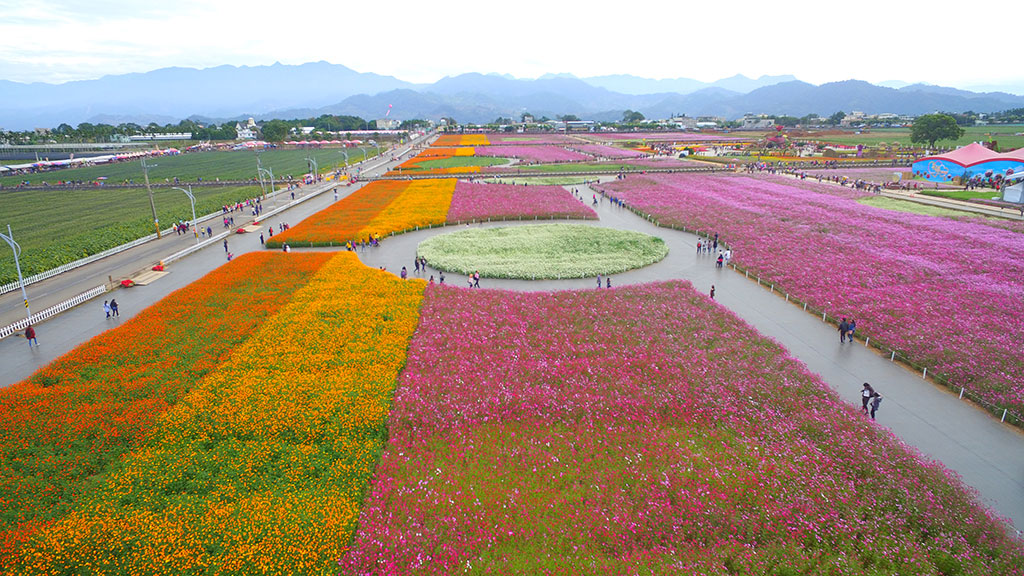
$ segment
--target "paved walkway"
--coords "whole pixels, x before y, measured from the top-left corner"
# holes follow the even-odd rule
[[[695,235],[657,227],[625,209],[611,207],[606,200],[598,208],[600,221],[583,221],[589,225],[635,230],[664,238],[669,247],[668,258],[652,266],[612,276],[613,287],[675,278],[688,280],[705,294],[713,283],[716,287],[716,301],[786,348],[853,405],[859,406],[860,383],[870,381],[886,398],[878,415],[878,425],[887,427],[910,446],[961,475],[965,482],[977,490],[983,503],[1018,527],[1024,527],[1024,435],[896,364],[859,344],[840,344],[834,327],[786,302],[783,297],[728,269],[716,269],[712,256],[695,254]],[[83,306],[39,326],[40,351],[30,353],[23,339],[11,337],[0,341],[0,359],[4,365],[0,386],[20,381],[37,368],[118,322],[104,320],[101,300]],[[223,248],[216,246],[184,259],[170,268],[172,273],[151,285],[115,292],[123,313],[121,322],[175,289],[186,285],[224,262]],[[455,226],[414,232],[386,238],[380,247],[358,253],[363,262],[372,267],[384,266],[395,274],[404,266],[415,276],[412,265],[417,245],[426,238],[464,228]],[[482,287],[532,291],[571,289],[595,289],[594,278],[552,281],[482,280]],[[293,224],[333,202],[332,194],[323,194],[280,217]],[[233,238],[232,252],[239,254],[260,249],[257,234]],[[465,286],[467,277],[446,272],[447,284]],[[484,227],[533,224],[533,221],[474,225]],[[593,195],[589,188],[579,187],[584,199]],[[421,278],[440,274],[434,269],[420,274]]]

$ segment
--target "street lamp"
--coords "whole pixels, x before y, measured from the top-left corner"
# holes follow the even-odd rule
[[[171,187],[172,189],[176,189],[181,191],[185,193],[190,200],[191,204],[193,219],[193,226],[192,226],[196,241],[197,245],[199,242],[199,238],[196,218],[195,209],[195,199],[193,194],[191,191],[191,186],[190,184],[188,190],[178,187]]]
[[[315,184],[318,178],[318,165],[316,159],[310,156],[307,156],[306,159],[310,168],[311,172],[313,176],[313,183]]]
[[[19,257],[22,251],[20,246],[15,240],[14,242],[10,225],[8,225],[8,234],[4,235],[0,232],[0,237],[10,245],[14,254],[19,283],[23,296],[24,306],[25,306],[28,318],[31,319],[31,313],[22,275],[20,268]]]

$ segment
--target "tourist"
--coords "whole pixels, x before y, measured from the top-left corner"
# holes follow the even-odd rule
[[[227,239],[224,239],[223,242],[223,246],[226,253],[229,251],[228,248],[228,243]]]
[[[36,338],[36,333],[33,326],[30,323],[25,330],[25,337],[28,341],[30,348],[32,348],[33,342],[37,348],[38,346],[38,342]]]
[[[875,421],[875,415],[878,410],[883,397],[881,394],[876,393],[870,405],[871,406],[870,415],[871,419]]]
[[[109,319],[111,316],[112,311],[108,301],[105,300],[103,305],[106,316]]]
[[[440,272],[439,279],[439,284],[443,285],[444,283],[445,285],[445,277],[443,273],[444,272]]]
[[[405,266],[403,266],[400,272],[400,276],[402,280],[407,279],[407,270]]]
[[[849,324],[846,318],[844,316],[839,324],[838,329],[840,335],[840,342],[843,343],[845,342],[847,335],[849,331]]]
[[[865,415],[869,415],[868,404],[872,397],[876,396],[876,392],[872,389],[874,388],[868,383],[864,381],[863,386],[861,393],[862,399],[862,413]]]
[[[261,231],[259,238],[261,246],[263,246],[265,242],[265,238],[263,233]]]
[[[118,305],[115,298],[110,301],[110,305],[112,316],[117,317],[119,316],[119,310]]]
[[[710,291],[710,298],[713,300],[715,297],[715,286],[712,284]]]
[[[602,286],[602,279],[600,274],[598,274],[597,277],[597,287],[599,290]]]
[[[473,282],[473,287],[475,288],[479,288],[480,275],[478,271],[475,271],[473,275],[472,274]]]
[[[606,277],[606,288],[610,289],[611,287],[611,279],[610,277]]]
[[[852,343],[854,341],[854,337],[856,328],[856,323],[854,319],[849,320],[847,336],[848,341]]]

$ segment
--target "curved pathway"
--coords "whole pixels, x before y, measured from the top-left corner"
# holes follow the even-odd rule
[[[966,402],[958,400],[956,395],[927,381],[862,344],[840,344],[835,327],[785,301],[785,296],[730,270],[716,268],[712,254],[696,255],[696,235],[659,227],[624,208],[616,208],[604,199],[597,208],[600,220],[571,222],[641,232],[663,238],[670,249],[667,258],[654,265],[612,276],[612,287],[672,279],[689,280],[698,291],[708,293],[712,284],[716,286],[716,301],[786,348],[790,354],[807,365],[848,402],[859,407],[861,383],[868,380],[886,399],[878,414],[878,425],[889,428],[896,436],[928,458],[938,461],[961,476],[965,483],[978,491],[981,501],[999,515],[1007,518],[1019,532],[1024,526],[1024,434]],[[418,244],[427,238],[472,226],[487,227],[526,225],[536,221],[511,221],[436,228],[387,237],[379,248],[358,252],[362,261],[370,267],[384,266],[396,275],[404,265],[411,277],[440,276],[435,268],[416,274],[412,265]],[[481,287],[522,291],[542,291],[572,289],[596,289],[596,278],[530,281],[481,278]],[[446,272],[446,285],[468,286],[467,276]],[[595,192],[581,185],[576,187],[584,198],[591,198]]]
[[[853,405],[859,405],[860,383],[869,380],[886,398],[877,423],[888,428],[910,446],[961,475],[965,483],[977,490],[982,502],[1019,528],[1024,527],[1024,435],[976,408],[861,345],[838,344],[834,327],[790,304],[769,289],[727,269],[716,269],[712,256],[695,254],[696,235],[658,227],[623,208],[614,208],[605,200],[597,208],[600,221],[581,221],[589,225],[634,230],[664,238],[670,250],[667,258],[655,265],[612,276],[613,286],[685,278],[704,294],[715,284],[717,302],[737,314],[764,335],[774,338]],[[96,300],[39,325],[41,348],[30,352],[22,338],[0,339],[0,387],[20,381],[61,354],[105,330],[116,326],[118,322],[104,320],[101,303]],[[222,247],[213,245],[169,267],[171,274],[151,285],[113,293],[121,305],[122,322],[174,290],[188,284],[225,262]],[[363,262],[372,267],[384,266],[396,273],[404,265],[415,276],[412,265],[417,245],[426,238],[465,227],[453,226],[408,233],[386,238],[381,247],[358,253]],[[595,278],[551,281],[494,280],[482,278],[482,287],[527,291],[574,289],[595,289]],[[332,194],[324,194],[283,214],[280,219],[294,224],[332,204]],[[261,249],[256,234],[249,234],[232,241],[232,251],[237,254]],[[466,286],[466,276],[445,273],[448,285]],[[529,221],[473,225],[493,227],[536,223]],[[583,186],[576,186],[585,199],[594,193]],[[346,196],[359,188],[355,186],[338,190]],[[437,270],[419,274],[425,279]],[[106,269],[92,272],[106,277]]]

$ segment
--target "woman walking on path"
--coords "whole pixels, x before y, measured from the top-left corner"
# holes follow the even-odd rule
[[[108,301],[104,301],[103,307],[107,318],[109,319],[111,316],[112,310]]]
[[[31,349],[34,343],[37,348],[38,346],[38,342],[36,338],[36,333],[33,326],[30,323],[26,328],[25,332],[25,336],[28,342]]]
[[[875,415],[878,410],[883,397],[879,394],[876,393],[873,400],[871,402],[870,407],[871,405],[870,415],[871,419],[875,421]]]
[[[872,386],[868,383],[864,381],[863,386],[861,393],[862,399],[862,412],[865,416],[869,414],[868,406],[869,402],[876,394]]]
[[[119,312],[118,305],[115,298],[110,301],[110,307],[112,315],[112,316],[117,317],[119,316]]]

